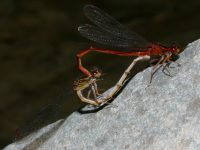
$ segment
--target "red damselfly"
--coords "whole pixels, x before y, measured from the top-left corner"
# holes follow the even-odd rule
[[[92,46],[91,45],[88,49],[82,50],[76,55],[78,67],[87,77],[95,78],[92,73],[87,70],[82,64],[81,58],[88,53],[94,51],[102,53],[115,55],[122,56],[134,56],[139,57],[134,60],[124,73],[116,85],[113,91],[110,95],[105,98],[98,101],[100,103],[95,103],[95,105],[99,105],[103,102],[108,101],[121,87],[131,69],[136,63],[137,61],[144,60],[149,60],[153,56],[158,56],[152,70],[150,78],[150,83],[151,83],[153,75],[160,66],[160,64],[164,71],[172,61],[171,59],[173,55],[178,55],[181,49],[174,45],[168,47],[157,43],[149,42],[144,38],[138,34],[127,29],[116,20],[105,12],[95,6],[91,5],[86,5],[83,9],[85,15],[94,25],[89,24],[85,24],[78,27],[78,31],[80,32],[82,36],[90,40],[100,44],[113,47],[108,49]],[[94,105],[94,99],[92,103],[88,101],[87,102]],[[86,102],[83,98],[79,96],[82,100]]]

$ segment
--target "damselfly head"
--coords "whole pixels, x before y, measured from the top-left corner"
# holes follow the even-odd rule
[[[170,48],[172,53],[176,55],[178,55],[181,50],[177,45],[173,44],[172,45]]]
[[[98,80],[99,80],[99,79],[102,75],[101,70],[100,70],[96,67],[92,67],[90,71],[91,71],[92,76],[84,77],[81,78],[73,82],[75,83],[73,83],[74,89],[75,91],[79,91],[85,89],[90,86],[90,85]]]
[[[102,71],[96,67],[92,67],[94,68],[91,68],[92,77],[96,78],[100,78],[102,74]]]

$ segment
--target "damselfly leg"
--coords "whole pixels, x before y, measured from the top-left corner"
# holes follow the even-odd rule
[[[151,56],[156,56],[160,57],[152,69],[149,81],[151,84],[154,73],[161,67],[163,67],[163,71],[165,71],[170,75],[169,71],[168,69],[169,65],[164,65],[170,63],[172,55],[176,55],[180,52],[180,48],[174,45],[167,47],[158,43],[149,42],[144,38],[138,34],[127,29],[116,20],[105,12],[97,7],[92,5],[86,5],[83,10],[86,16],[94,25],[89,24],[85,24],[78,27],[78,30],[82,36],[90,40],[102,45],[102,47],[107,46],[113,48],[102,48],[91,46],[87,49],[81,51],[76,55],[78,67],[81,72],[87,77],[87,83],[84,83],[83,87],[90,86],[91,92],[87,93],[90,95],[92,91],[94,96],[98,98],[95,100],[91,99],[88,97],[83,97],[82,90],[86,88],[76,90],[79,97],[84,101],[91,104],[98,105],[108,101],[120,90],[130,71],[135,65],[137,61],[144,60],[149,60]],[[97,87],[95,89],[97,78],[92,75],[92,73],[83,66],[81,58],[87,54],[93,51],[108,54],[122,56],[137,57],[128,67],[110,93],[106,96],[99,96],[98,92]]]

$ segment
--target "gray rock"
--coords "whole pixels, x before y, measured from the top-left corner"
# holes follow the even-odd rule
[[[61,150],[65,149],[70,150],[78,150],[82,149],[87,150],[101,149],[108,150],[116,149],[120,150],[124,149],[137,150],[181,150],[186,149],[195,150],[200,149],[200,69],[200,39],[188,45],[184,52],[180,54],[180,58],[178,61],[182,66],[170,69],[173,73],[173,77],[165,76],[160,69],[154,76],[151,86],[147,87],[151,68],[149,68],[137,74],[128,84],[124,89],[112,103],[111,105],[95,113],[86,114],[82,114],[75,112],[69,116],[54,134],[53,134],[41,144],[37,148],[41,150],[52,150],[56,149]],[[21,149],[17,143],[13,143],[5,148],[7,150]],[[26,144],[26,149],[32,149]]]
[[[9,149],[7,150],[33,150],[37,149],[46,141],[53,136],[54,133],[58,130],[60,126],[63,122],[63,119],[57,121],[56,122],[49,125],[39,130],[38,131],[31,134],[20,140],[15,142],[12,144],[8,145],[5,149],[5,150]]]

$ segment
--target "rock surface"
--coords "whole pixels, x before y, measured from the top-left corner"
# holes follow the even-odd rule
[[[38,140],[33,140],[27,144],[28,142],[27,138],[7,146],[4,150],[25,149],[29,149],[52,150],[57,149],[61,150],[65,149],[72,150],[79,149],[90,150],[99,149],[110,150],[112,149],[123,150],[121,149],[140,150],[146,149],[151,150],[176,150],[189,149],[195,150],[200,149],[200,67],[200,39],[188,45],[184,52],[180,53],[180,58],[177,62],[181,63],[181,67],[176,67],[171,69],[173,77],[165,76],[160,69],[154,76],[151,86],[147,87],[151,67],[137,74],[128,84],[113,102],[111,106],[108,106],[101,110],[95,113],[82,114],[75,112],[68,117],[56,130],[52,127],[51,129],[55,131],[54,133],[49,135],[50,137],[44,140],[36,138]],[[41,133],[45,133],[48,126],[33,135],[30,135],[29,138]],[[59,122],[49,125],[52,126],[58,126]],[[29,145],[37,145],[37,147],[32,147]]]

